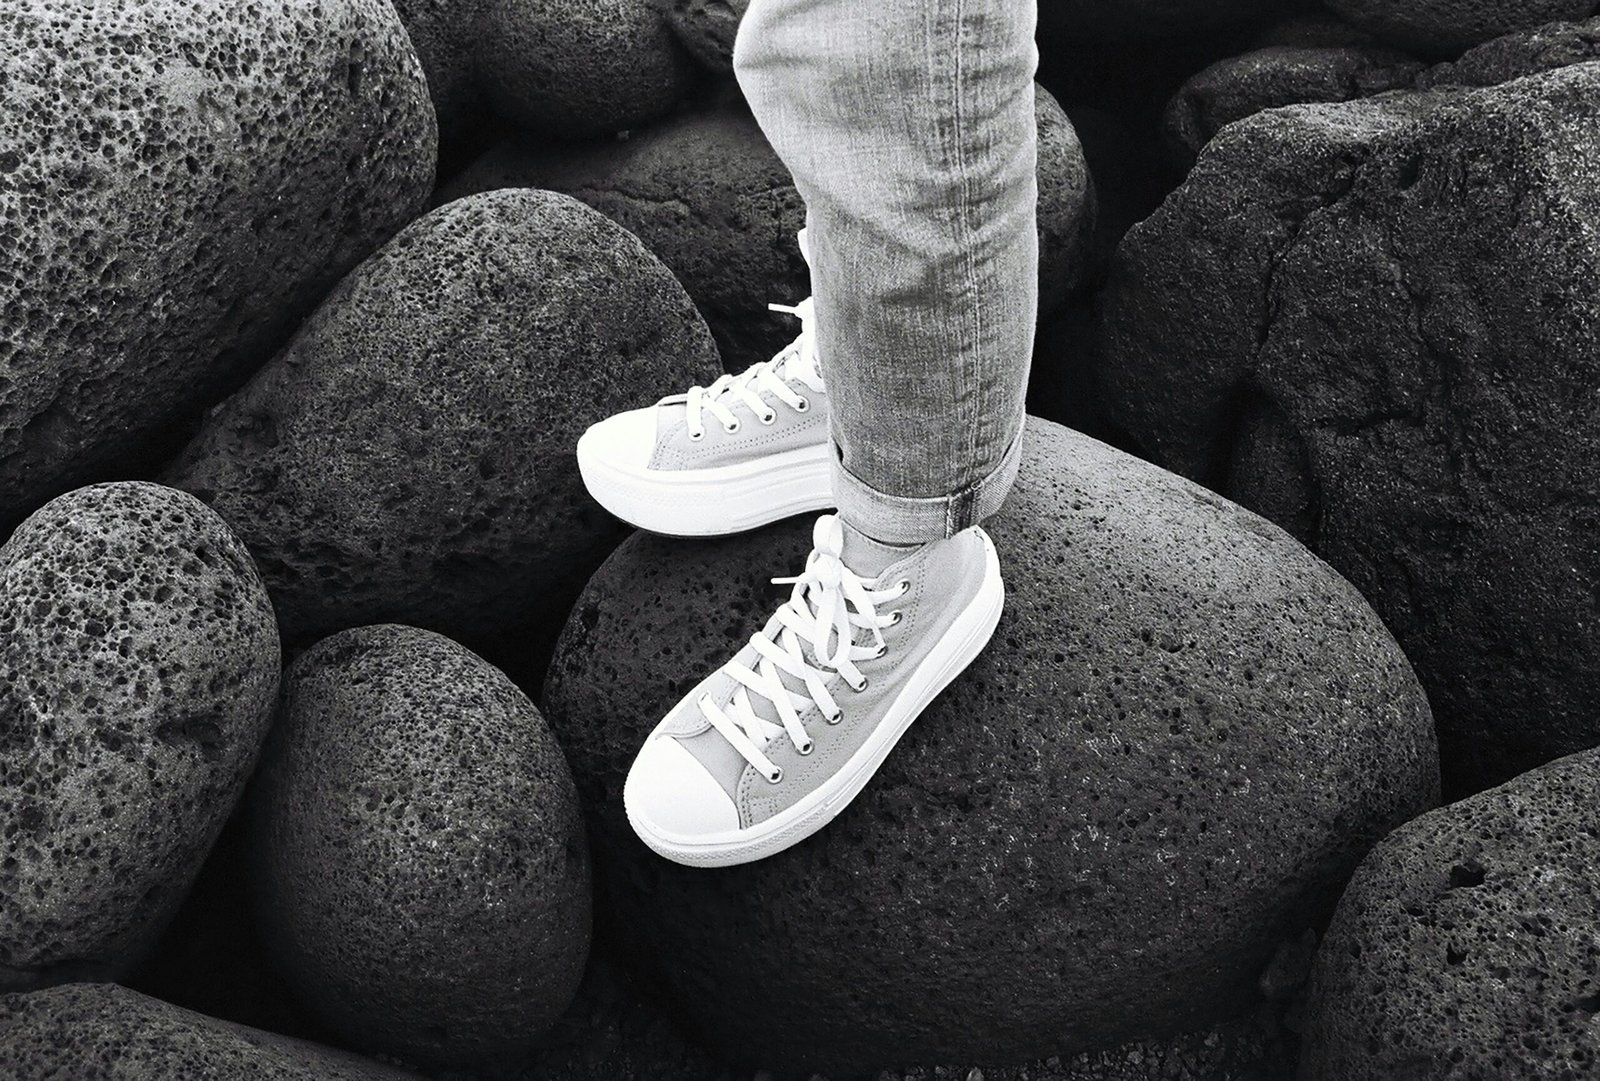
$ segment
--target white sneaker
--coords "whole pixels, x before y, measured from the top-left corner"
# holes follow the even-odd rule
[[[996,628],[1005,599],[995,547],[979,526],[912,550],[909,556],[853,535],[847,554],[841,521],[824,514],[814,528],[814,547],[800,576],[774,581],[794,584],[791,597],[735,657],[693,689],[651,732],[632,765],[624,787],[624,807],[633,830],[652,850],[680,864],[710,867],[748,862],[780,852],[822,828],[859,793],[918,715],[984,648]],[[870,579],[852,570],[847,561],[883,567]]]
[[[773,359],[657,402],[654,406],[619,413],[590,427],[576,445],[580,473],[590,494],[609,512],[641,529],[674,536],[721,535],[751,529],[794,515],[832,507],[827,393],[817,366],[812,297],[795,306],[768,305],[801,318],[801,334]],[[804,229],[800,231],[801,249],[808,254]]]

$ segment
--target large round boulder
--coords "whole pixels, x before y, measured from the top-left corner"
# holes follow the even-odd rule
[[[681,115],[626,139],[573,145],[530,139],[507,140],[492,148],[441,189],[443,200],[504,187],[533,187],[566,192],[601,211],[635,233],[678,277],[708,321],[729,371],[769,359],[799,332],[794,317],[769,312],[768,302],[795,303],[810,291],[808,273],[795,237],[805,220],[804,206],[790,175],[742,101],[734,99]],[[1095,208],[1094,189],[1076,133],[1061,107],[1044,88],[1036,88],[1038,151],[1041,310],[1049,314],[1081,283]]]
[[[1576,1078],[1592,1076],[1597,1068],[1596,1018],[1600,1013],[1600,974],[1595,965],[1600,934],[1600,803],[1600,751],[1590,750],[1559,759],[1490,790],[1420,816],[1389,835],[1364,859],[1343,896],[1316,956],[1308,994],[1301,1081],[1342,1081],[1353,1078],[1402,1078],[1413,1081],[1476,1078]]]
[[[1457,86],[1490,86],[1532,74],[1600,59],[1600,17],[1578,22],[1557,22],[1505,35],[1468,50],[1455,60],[1435,65],[1420,77],[1419,86],[1426,88]]]
[[[567,625],[545,686],[545,711],[568,753],[602,845],[607,906],[626,945],[648,966],[701,1038],[736,1059],[840,1074],[911,1062],[1015,1062],[1181,1032],[1247,1013],[1262,1002],[1259,981],[1282,946],[1325,918],[1349,873],[1376,839],[1437,800],[1437,760],[1428,706],[1404,657],[1360,595],[1277,527],[1187,481],[1058,425],[1030,419],[1019,482],[989,526],[1007,579],[1007,608],[991,645],[912,727],[871,783],[825,831],[760,862],[711,872],[658,859],[631,835],[622,811],[623,779],[644,737],[687,687],[730,657],[779,601],[767,581],[802,564],[811,523],[794,519],[745,536],[695,544],[636,534],[595,575]]]
[[[703,322],[673,275],[626,230],[572,198],[538,190],[504,190],[452,202],[417,220],[342,282],[277,358],[207,417],[204,427],[168,472],[172,484],[199,494],[229,521],[257,556],[286,634],[297,641],[342,628],[384,620],[425,626],[478,645],[530,620],[560,621],[586,576],[627,531],[586,496],[572,449],[588,424],[716,377],[717,353]]]
[[[536,708],[502,673],[461,646],[433,632],[393,625],[353,628],[325,639],[297,658],[285,678],[282,709],[263,759],[252,809],[259,839],[257,909],[274,956],[301,997],[353,1045],[429,1066],[472,1068],[518,1063],[569,1003],[584,969],[590,930],[590,864],[583,823],[567,762]]]
[[[1354,103],[1276,109],[1229,126],[1208,146],[1184,185],[1122,241],[1106,292],[1099,381],[1110,418],[1160,464],[1210,485],[1291,530],[1362,590],[1416,664],[1438,720],[1447,794],[1465,794],[1562,754],[1600,743],[1600,640],[1594,633],[1600,609],[1600,415],[1592,406],[1600,371],[1600,253],[1590,241],[1600,224],[1591,149],[1600,136],[1600,66],[1579,65],[1482,90],[1401,94]]]
[[[1555,21],[1581,19],[1596,13],[1596,0],[1325,0],[1328,8],[1382,38],[1399,46],[1437,53],[1451,53],[1511,32]]]
[[[0,995],[0,1063],[9,1081],[174,1081],[402,1081],[415,1075],[338,1050],[220,1021],[111,984],[77,983],[26,994]]]
[[[98,0],[64,6],[45,0],[19,0],[0,7],[0,80],[7,102],[0,114],[0,475],[0,531],[8,528],[46,499],[84,481],[132,475],[142,459],[170,449],[170,433],[268,358],[310,308],[342,275],[419,212],[434,181],[436,130],[423,75],[404,29],[387,0],[226,0],[181,6],[157,0]]]
[[[750,4],[750,0],[666,0],[665,8],[667,20],[690,53],[708,69],[721,74],[732,74],[732,54],[739,25]]]
[[[116,978],[143,954],[185,895],[252,770],[273,714],[281,658],[271,605],[249,554],[215,513],[187,493],[144,482],[117,482],[79,489],[54,499],[23,522],[0,549],[0,859],[0,989],[37,986],[77,978]]]

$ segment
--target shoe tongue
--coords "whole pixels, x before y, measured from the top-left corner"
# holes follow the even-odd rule
[[[869,580],[878,578],[888,568],[916,551],[921,545],[902,546],[886,544],[865,535],[841,518],[844,536],[840,562],[856,575]]]

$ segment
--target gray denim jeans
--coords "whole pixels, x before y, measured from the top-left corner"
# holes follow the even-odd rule
[[[753,0],[734,42],[734,72],[756,119],[793,177],[806,206],[819,360],[830,398],[834,496],[844,519],[871,537],[897,544],[947,537],[998,510],[1016,475],[1038,301],[1036,134],[1034,103],[1036,0]]]

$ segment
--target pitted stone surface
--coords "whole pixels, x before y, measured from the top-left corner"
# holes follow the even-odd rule
[[[1511,32],[1555,21],[1581,19],[1596,14],[1596,0],[1414,0],[1325,0],[1327,7],[1353,23],[1398,46],[1439,54],[1453,52]]]
[[[569,756],[600,840],[608,911],[704,1041],[737,1059],[836,1074],[912,1062],[1014,1062],[1172,1034],[1245,1013],[1258,1003],[1257,980],[1284,942],[1325,918],[1346,878],[1372,842],[1437,800],[1437,760],[1428,708],[1409,666],[1372,611],[1352,588],[1276,527],[1184,480],[1049,422],[1030,419],[1020,481],[990,525],[1008,585],[1007,610],[989,648],[913,726],[863,793],[823,832],[770,859],[709,873],[659,860],[632,836],[621,811],[622,780],[645,734],[689,687],[732,654],[781,599],[766,581],[800,566],[810,534],[805,518],[720,542],[685,543],[637,534],[595,576],[569,621],[545,685],[545,711]]]
[[[732,74],[732,53],[739,24],[750,4],[750,0],[668,0],[665,10],[668,21],[688,51],[709,70]]]
[[[31,993],[0,996],[0,1065],[8,1081],[220,1081],[402,1081],[415,1075],[344,1052],[279,1035],[219,1021],[114,985],[79,983]]]
[[[434,179],[435,124],[423,77],[403,27],[386,0],[228,0],[180,5],[158,0],[16,0],[0,9],[0,81],[7,103],[0,115],[0,531],[74,483],[126,474],[129,454],[152,453],[165,434],[258,367],[339,277],[419,212]]]
[[[769,359],[800,331],[794,317],[769,312],[768,302],[795,303],[810,292],[808,274],[794,235],[805,222],[804,205],[788,173],[743,103],[734,101],[678,117],[624,140],[570,147],[534,139],[501,142],[443,188],[443,200],[509,186],[563,191],[598,209],[636,234],[675,273],[708,321],[729,371]],[[1077,136],[1064,112],[1047,91],[1037,88],[1041,311],[1056,308],[1081,281],[1096,208],[1093,186]]]
[[[1383,840],[1362,862],[1340,902],[1312,968],[1301,1075],[1302,1081],[1345,1081],[1352,1078],[1402,1078],[1435,1081],[1487,1078],[1583,1078],[1595,1076],[1600,1060],[1596,1029],[1600,1006],[1600,890],[1594,872],[1600,864],[1600,752],[1589,750],[1559,759],[1490,790],[1420,816]]]
[[[588,573],[627,532],[583,491],[572,448],[589,423],[717,377],[715,346],[683,288],[634,236],[576,200],[550,192],[510,189],[457,200],[416,221],[348,277],[305,324],[292,343],[241,391],[218,407],[169,473],[172,483],[204,497],[239,531],[260,564],[286,634],[294,640],[369,622],[404,621],[477,642],[533,617],[560,620]]]
[[[0,549],[0,988],[23,988],[75,978],[114,978],[137,960],[181,900],[230,812],[255,762],[274,709],[281,656],[270,603],[249,555],[216,514],[186,493],[147,482],[92,485],[58,497],[24,521]]]
[[[458,644],[429,631],[379,624],[340,632],[299,656],[285,678],[283,706],[263,760],[252,808],[259,838],[260,880],[257,909],[275,956],[299,994],[355,1046],[428,1066],[468,1068],[518,1062],[569,1003],[584,969],[590,928],[590,859],[573,781],[560,749],[534,706],[502,673]]]
[[[1600,17],[1578,22],[1559,22],[1505,35],[1471,49],[1454,61],[1436,65],[1421,77],[1418,84],[1424,88],[1459,86],[1491,86],[1528,75],[1600,59]]]
[[[1122,242],[1105,296],[1100,378],[1107,412],[1156,462],[1211,485],[1291,530],[1362,589],[1416,664],[1438,721],[1447,793],[1464,794],[1600,740],[1600,638],[1600,423],[1592,393],[1600,378],[1600,257],[1590,241],[1600,224],[1594,193],[1600,183],[1600,67],[1576,65],[1484,90],[1399,94],[1356,103],[1275,110],[1229,126],[1208,146],[1184,185]]]

